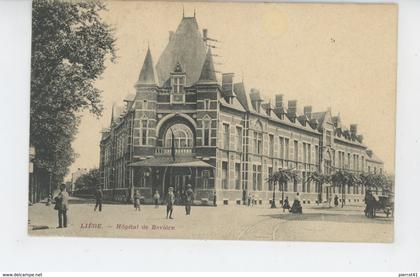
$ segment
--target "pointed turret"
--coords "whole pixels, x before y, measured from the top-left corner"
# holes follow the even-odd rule
[[[136,84],[136,85],[145,86],[155,86],[156,84],[155,71],[154,69],[152,56],[150,50],[149,46],[148,48],[144,62],[141,70],[139,76],[138,80]]]
[[[211,51],[211,48],[209,48],[207,52],[205,60],[202,68],[201,73],[199,80],[200,83],[207,82],[217,82],[214,66],[213,59]]]

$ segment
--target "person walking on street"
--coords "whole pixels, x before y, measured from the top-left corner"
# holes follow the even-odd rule
[[[136,211],[140,211],[141,210],[140,207],[140,196],[141,198],[139,190],[136,190],[134,196],[134,206]]]
[[[283,204],[283,213],[286,209],[288,210],[290,209],[290,205],[289,200],[287,195],[286,197]]]
[[[153,197],[155,205],[155,208],[158,208],[159,206],[160,195],[158,191],[159,190],[156,190],[154,195]]]
[[[334,207],[337,207],[339,203],[338,202],[338,197],[336,194],[334,197]]]
[[[68,221],[67,220],[67,216],[69,196],[68,192],[66,190],[66,186],[64,183],[60,185],[60,190],[59,194],[55,197],[56,205],[55,203],[55,208],[58,212],[58,223],[59,223],[57,228],[67,228]]]
[[[103,194],[101,187],[101,186],[98,185],[96,189],[95,195],[96,203],[94,210],[95,212],[97,208],[99,208],[99,212],[103,211],[102,210],[102,206]]]
[[[172,215],[173,211],[173,207],[175,200],[175,196],[173,192],[173,187],[169,187],[168,192],[166,199],[167,209],[166,216],[167,220],[169,216],[169,219],[173,219]]]
[[[194,193],[192,189],[190,184],[188,184],[187,187],[187,189],[185,193],[185,205],[186,215],[190,215],[191,211],[191,205],[193,204],[194,198]]]
[[[215,206],[216,208],[217,204],[217,197],[216,192],[214,192],[213,197],[213,206]]]

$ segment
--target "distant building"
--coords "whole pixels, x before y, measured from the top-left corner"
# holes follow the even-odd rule
[[[124,109],[114,107],[109,128],[104,130],[100,144],[100,166],[101,180],[106,197],[122,200],[129,199],[135,189],[140,190],[146,201],[151,201],[155,189],[165,196],[169,186],[174,187],[176,193],[183,194],[187,184],[191,184],[198,200],[204,203],[210,202],[215,192],[219,201],[225,204],[242,203],[251,192],[259,203],[266,203],[271,199],[272,185],[266,181],[269,175],[281,168],[294,168],[300,171],[302,182],[288,184],[286,196],[300,192],[305,203],[315,203],[318,193],[315,184],[307,181],[310,172],[317,171],[329,173],[340,168],[356,172],[381,171],[384,165],[363,142],[363,136],[358,133],[357,125],[353,124],[348,129],[341,121],[340,116],[332,115],[330,109],[320,112],[313,112],[311,106],[304,107],[304,114],[297,114],[297,100],[284,101],[283,95],[275,95],[275,104],[261,98],[260,91],[256,89],[247,90],[244,82],[235,82],[233,73],[222,74],[221,83],[216,77],[211,49],[207,44],[209,38],[206,28],[201,34],[195,17],[183,17],[175,33],[170,31],[169,41],[155,66],[149,48],[135,86],[135,95],[128,95]],[[348,189],[347,201],[362,201],[364,192],[362,187]],[[324,193],[341,195],[340,190],[326,187]]]
[[[78,178],[83,175],[89,172],[90,171],[86,168],[79,168],[74,172],[72,173],[71,184],[71,191],[75,191],[75,183]]]

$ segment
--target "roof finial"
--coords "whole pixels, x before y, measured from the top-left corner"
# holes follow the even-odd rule
[[[194,19],[196,16],[196,9],[194,9]]]
[[[185,17],[184,4],[182,7],[182,13],[183,19]]]

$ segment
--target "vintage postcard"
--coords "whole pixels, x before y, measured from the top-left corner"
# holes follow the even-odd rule
[[[324,4],[125,1],[78,1],[34,0],[32,23],[31,104],[28,233],[35,236],[112,237],[190,239],[364,242],[394,242],[394,211],[395,115],[397,52],[397,4]]]

